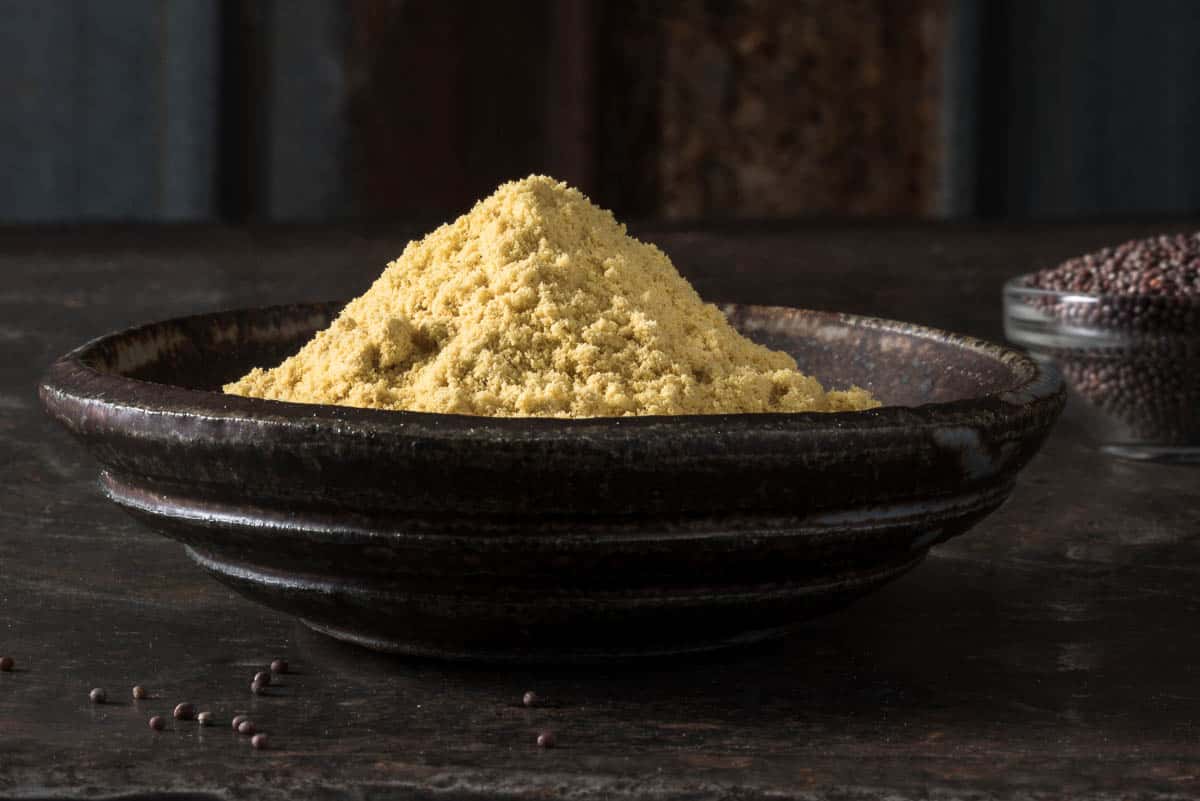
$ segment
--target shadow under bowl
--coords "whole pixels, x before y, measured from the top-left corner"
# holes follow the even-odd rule
[[[100,461],[102,491],[135,517],[186,545],[191,558],[221,581],[254,600],[296,616],[318,631],[379,650],[434,657],[528,661],[592,661],[711,650],[778,636],[805,620],[839,608],[914,568],[934,544],[964,532],[1000,505],[1062,410],[1063,388],[1058,374],[1018,352],[969,338],[898,322],[786,308],[725,306],[734,327],[758,342],[787,351],[828,386],[864,385],[888,405],[865,412],[574,419],[488,418],[285,403],[223,395],[218,388],[254,366],[277,363],[332,320],[341,303],[221,312],[151,324],[96,339],[53,363],[39,388],[43,404]]]

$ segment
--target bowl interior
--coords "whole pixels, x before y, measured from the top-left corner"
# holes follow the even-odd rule
[[[965,400],[1012,389],[1032,377],[1027,365],[1002,358],[1000,350],[987,347],[971,339],[903,323],[786,308],[728,306],[723,308],[738,331],[761,344],[790,353],[804,372],[814,375],[828,388],[837,389],[855,385],[867,388],[887,406],[909,406]]]
[[[1030,378],[1028,365],[1004,356],[1003,351],[972,340],[905,324],[787,307],[723,306],[733,325],[754,341],[792,354],[803,371],[815,375],[828,389],[857,385],[872,391],[886,406],[913,406],[963,400],[1012,389]],[[203,391],[218,391],[222,385],[241,376],[251,368],[273,366],[299,349],[316,331],[328,325],[343,304],[331,303],[233,311],[154,323],[97,341],[78,354],[82,362],[102,373]]]

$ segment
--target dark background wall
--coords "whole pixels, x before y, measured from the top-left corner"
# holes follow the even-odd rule
[[[1019,217],[1188,214],[1200,211],[1200,2],[1181,0],[520,0],[494,4],[434,0],[0,0],[0,221],[121,220],[291,220],[357,217],[440,219],[462,210],[501,181],[537,171],[564,177],[625,217],[680,219],[867,215]]]
[[[979,191],[976,206],[982,213],[1045,216],[1155,213],[1159,212],[1196,213],[1200,208],[1200,3],[1193,0],[1059,0],[994,3],[978,0],[983,10],[980,29],[985,35],[981,49]]]
[[[218,153],[216,137],[219,63],[218,7],[208,0],[115,0],[111,2],[60,0],[0,0],[0,219],[16,220],[140,218],[189,219],[211,216],[216,212],[214,191]]]

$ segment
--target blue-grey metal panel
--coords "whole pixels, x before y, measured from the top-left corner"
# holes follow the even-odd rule
[[[1034,2],[1011,2],[1009,97],[986,100],[1009,103],[1008,212],[1021,216],[1196,212],[1200,194],[1200,54],[1200,3],[1188,0],[1061,0]]]
[[[219,148],[220,21],[218,0],[168,0],[163,9],[163,51],[161,89],[164,118],[158,179],[161,216],[166,219],[181,220],[209,218],[216,214]]]
[[[104,2],[78,2],[82,31],[75,99],[81,111],[78,134],[80,210],[82,217],[96,219],[153,219],[158,207],[158,173],[163,110],[157,85],[161,75],[160,4],[154,0],[124,0]]]
[[[218,0],[0,0],[0,152],[0,221],[207,219],[215,216],[218,50]]]
[[[79,20],[73,4],[59,0],[31,3],[26,0],[0,0],[0,99],[0,213],[0,220],[33,221],[77,216],[78,212],[78,153],[76,147],[80,110],[76,101],[76,57],[79,47]]]
[[[267,46],[266,100],[261,181],[265,191],[262,212],[272,220],[295,220],[346,217],[353,213],[354,207],[348,160],[350,133],[346,106],[348,94],[347,53],[350,37],[349,6],[339,0],[271,0],[263,9]]]

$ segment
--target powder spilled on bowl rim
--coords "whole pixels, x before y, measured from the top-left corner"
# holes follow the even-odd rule
[[[862,388],[827,392],[816,379],[801,373],[790,355],[755,344],[736,332],[716,307],[705,303],[659,248],[628,236],[624,226],[578,191],[546,176],[532,176],[503,185],[467,213],[408,246],[364,294],[348,304],[335,321],[275,369],[258,368],[223,389],[230,394],[297,402],[489,416],[604,417],[609,416],[862,410],[880,405]]]

